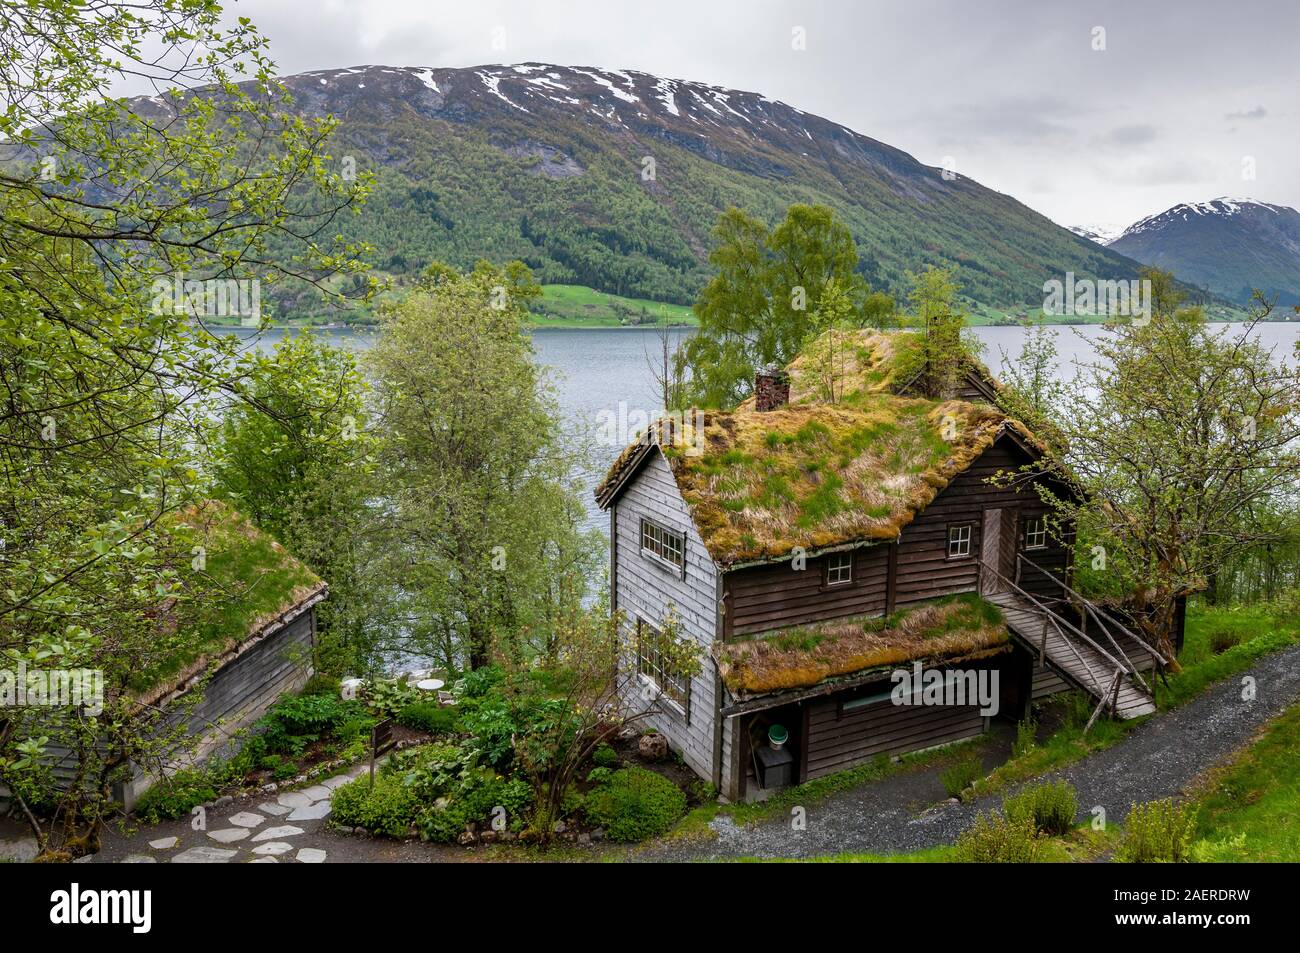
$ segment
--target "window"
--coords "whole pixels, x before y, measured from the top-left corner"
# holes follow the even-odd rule
[[[690,691],[690,678],[682,672],[679,665],[675,664],[673,653],[665,651],[667,636],[639,618],[637,624],[637,673],[651,682],[670,700],[684,711],[688,710]]]
[[[853,552],[847,552],[830,554],[827,558],[826,567],[826,586],[836,586],[852,583]]]
[[[972,524],[967,523],[949,526],[948,547],[948,558],[968,557],[971,553]]]
[[[685,566],[685,535],[671,530],[643,517],[641,523],[641,542],[640,547],[643,554],[665,564],[684,576]]]
[[[1047,530],[1045,517],[1028,517],[1025,522],[1025,548],[1029,550],[1045,548]]]

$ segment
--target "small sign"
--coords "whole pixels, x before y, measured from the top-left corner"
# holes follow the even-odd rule
[[[376,760],[395,746],[394,731],[395,722],[391,717],[378,723],[372,728],[371,741],[370,774],[370,783],[373,787]]]

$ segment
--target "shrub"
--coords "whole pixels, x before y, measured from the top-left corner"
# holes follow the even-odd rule
[[[503,698],[489,697],[469,707],[460,715],[464,730],[472,737],[473,747],[485,763],[503,767],[513,756],[514,736],[520,731],[520,727],[508,703]]]
[[[644,768],[633,766],[613,772],[607,780],[587,795],[585,808],[588,818],[603,827],[611,841],[632,842],[663,834],[686,811],[686,796],[671,780]]]
[[[1196,820],[1196,810],[1188,806],[1175,804],[1171,798],[1132,807],[1125,821],[1123,838],[1115,853],[1115,859],[1120,862],[1137,863],[1150,863],[1187,862],[1190,858],[1190,848]]]
[[[454,791],[437,799],[421,808],[416,819],[416,825],[423,839],[439,842],[452,842],[472,823],[491,823],[500,815],[508,828],[515,830],[522,828],[525,815],[532,802],[532,790],[526,782],[518,778],[506,779],[470,771]],[[497,814],[496,808],[503,808],[504,815]]]
[[[136,803],[133,811],[137,818],[146,823],[154,823],[164,820],[171,820],[187,814],[193,807],[216,799],[217,792],[212,779],[207,772],[200,770],[180,770],[159,781],[146,791]]]
[[[1031,822],[1036,832],[1049,835],[1062,835],[1072,830],[1077,809],[1077,798],[1075,790],[1068,782],[1059,781],[1054,783],[1032,786],[1004,799],[1003,810],[1006,817],[1016,823],[1026,820]]]
[[[1216,840],[1205,839],[1194,842],[1190,848],[1190,858],[1193,863],[1217,863],[1232,862],[1240,859],[1245,847],[1246,835],[1244,831],[1236,835]]]
[[[956,857],[960,863],[1032,863],[1037,859],[1040,845],[1031,819],[1025,817],[1015,821],[996,814],[981,814],[972,827],[960,835],[955,846]]]
[[[1032,718],[1028,717],[1017,723],[1016,739],[1013,743],[1012,752],[1013,757],[1020,757],[1037,747],[1037,735],[1038,723]]]
[[[505,679],[505,673],[499,666],[490,665],[466,672],[456,684],[456,690],[462,695],[469,698],[478,698],[486,695]]]
[[[340,696],[340,680],[336,677],[320,673],[312,675],[298,694],[305,696],[310,695],[331,695],[336,697]]]
[[[1211,634],[1209,642],[1212,652],[1216,655],[1221,654],[1241,643],[1242,639],[1241,633],[1230,630],[1217,630]]]
[[[592,784],[600,783],[608,780],[613,773],[613,769],[603,766],[596,766],[587,774],[587,781]]]
[[[977,757],[971,756],[958,761],[940,773],[940,779],[949,797],[957,797],[968,787],[983,774],[982,766]]]
[[[432,735],[445,735],[454,734],[460,730],[460,713],[453,707],[442,708],[435,702],[420,702],[414,705],[408,705],[397,713],[397,723],[417,731],[425,731]]]
[[[613,747],[607,744],[601,744],[595,750],[592,755],[592,761],[595,766],[606,768],[616,768],[620,763],[620,759]]]
[[[414,792],[397,777],[377,774],[372,788],[368,775],[336,789],[332,799],[332,818],[336,823],[346,826],[359,826],[374,833],[395,837],[405,836],[414,820],[419,804]]]

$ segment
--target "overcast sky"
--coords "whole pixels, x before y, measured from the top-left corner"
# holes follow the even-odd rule
[[[926,164],[941,165],[949,156],[957,172],[1021,200],[1062,224],[1124,225],[1183,201],[1201,201],[1226,195],[1300,207],[1296,125],[1300,82],[1300,2],[1251,0],[1073,0],[875,0],[807,2],[692,0],[553,0],[529,3],[481,0],[238,0],[230,12],[251,17],[272,40],[273,55],[284,73],[367,64],[448,67],[532,61],[629,69],[764,93],[908,151]]]

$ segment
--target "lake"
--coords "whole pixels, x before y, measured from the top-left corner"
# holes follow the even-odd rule
[[[659,346],[659,331],[652,329],[618,328],[544,329],[531,332],[538,360],[552,371],[567,433],[590,432],[607,419],[625,422],[616,439],[597,444],[597,463],[585,477],[593,489],[607,467],[623,448],[628,434],[642,420],[656,416],[661,410],[648,360]],[[1063,377],[1072,377],[1077,362],[1087,362],[1095,357],[1094,341],[1105,331],[1098,325],[1059,326],[1057,340]],[[1003,351],[1012,361],[1020,355],[1026,332],[1016,325],[972,328],[985,347],[983,358],[995,375],[1001,373]],[[1300,335],[1300,323],[1264,323],[1257,327],[1256,338],[1274,350],[1277,357],[1290,356]],[[359,351],[369,348],[376,331],[340,329],[325,332],[340,346]],[[269,349],[293,330],[273,329],[260,333],[241,329],[225,329],[248,339],[249,346]],[[589,495],[586,500],[591,526],[608,527]],[[674,345],[693,331],[684,327],[670,332]]]

